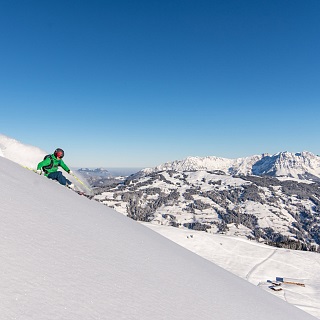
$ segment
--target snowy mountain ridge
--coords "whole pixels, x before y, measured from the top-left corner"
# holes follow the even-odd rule
[[[302,179],[309,179],[320,180],[320,157],[317,156],[307,151],[305,151],[300,153],[280,152],[273,155],[266,154],[256,155],[241,158],[231,159],[212,156],[204,157],[189,157],[183,160],[178,160],[162,164],[153,168],[147,168],[138,173],[141,175],[146,175],[155,172],[166,171],[170,170],[177,171],[195,171],[199,170],[214,171],[218,170],[222,171],[226,174],[233,175],[263,175],[279,177],[288,177]]]

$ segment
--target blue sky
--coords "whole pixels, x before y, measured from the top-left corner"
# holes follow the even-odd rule
[[[281,151],[299,152],[304,150],[320,154],[319,132],[320,98],[320,0],[301,1],[291,0],[252,1],[220,0],[203,1],[199,0],[83,1],[0,1],[0,133],[51,152],[57,147],[65,149],[65,162],[71,166],[146,167],[191,156],[217,156],[234,158],[267,152],[272,154]]]

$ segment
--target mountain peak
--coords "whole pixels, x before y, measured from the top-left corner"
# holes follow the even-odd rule
[[[168,170],[182,171],[213,170],[219,170],[231,175],[265,175],[283,177],[283,176],[288,177],[302,179],[320,179],[320,158],[312,153],[307,151],[292,153],[284,150],[273,155],[266,153],[241,158],[231,159],[213,156],[199,157],[191,156],[184,159],[165,163],[155,167],[156,168],[147,168],[141,171],[141,175]]]

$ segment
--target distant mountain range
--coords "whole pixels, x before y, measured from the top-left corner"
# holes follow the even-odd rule
[[[153,168],[147,168],[142,170],[138,175],[144,175],[156,172],[172,170],[177,171],[195,171],[200,170],[213,171],[218,170],[228,175],[251,175],[295,178],[305,180],[309,180],[320,181],[320,157],[310,152],[305,151],[300,153],[280,152],[274,155],[264,154],[234,159],[223,158],[214,156],[204,157],[189,157],[183,160],[179,160],[162,164]]]
[[[110,175],[108,170],[104,168],[93,168],[95,169],[89,168],[81,168],[77,169],[77,171],[84,175],[95,176],[108,176]]]
[[[319,186],[320,178],[320,158],[309,152],[295,153],[281,152],[271,156],[266,154],[233,160],[215,157],[190,157],[184,160],[171,162],[152,168],[145,169],[127,178],[124,183],[100,189],[95,199],[136,220],[145,221],[157,224],[181,227],[213,233],[241,236],[277,246],[296,249],[319,251],[320,246],[320,190]]]

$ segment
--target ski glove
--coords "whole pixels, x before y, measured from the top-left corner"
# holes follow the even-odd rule
[[[73,173],[70,169],[68,173],[71,175],[73,175]]]
[[[36,170],[36,173],[40,175],[42,174],[42,170]]]

